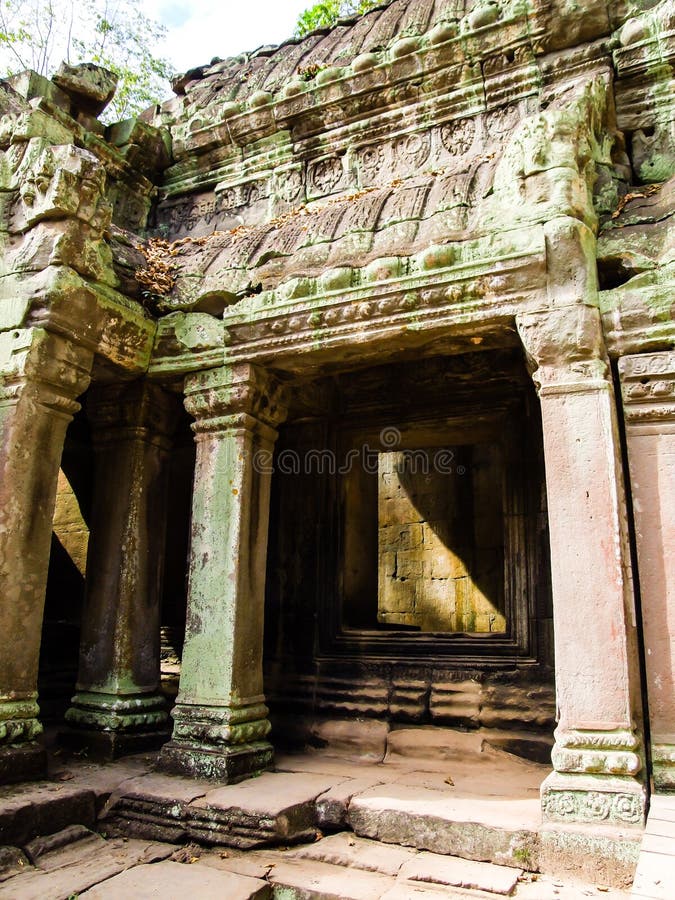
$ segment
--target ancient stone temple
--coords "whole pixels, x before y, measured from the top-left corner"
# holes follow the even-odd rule
[[[133,120],[107,126],[98,119],[115,86],[101,69],[64,66],[50,82],[28,71],[0,84],[2,276],[0,280],[0,780],[37,778],[44,770],[43,723],[56,725],[64,742],[110,757],[154,746],[162,771],[231,783],[272,767],[274,747],[320,743],[336,723],[490,730],[505,747],[525,747],[551,762],[540,792],[543,823],[551,827],[642,829],[650,792],[675,788],[675,326],[674,322],[675,10],[672,0],[395,0],[331,29],[192,70],[174,82],[175,98]],[[172,709],[160,684],[160,657],[180,660],[180,683]]]

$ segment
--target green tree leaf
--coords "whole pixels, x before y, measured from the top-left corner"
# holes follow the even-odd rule
[[[5,77],[30,68],[48,78],[63,60],[69,63],[92,62],[114,71],[120,78],[115,97],[102,117],[106,121],[115,121],[132,116],[170,94],[168,80],[173,70],[171,64],[156,53],[156,47],[165,33],[165,28],[141,13],[138,0],[60,0],[57,7],[55,0],[0,0],[0,76]]]
[[[320,0],[300,14],[296,24],[295,35],[300,38],[318,28],[332,27],[341,19],[363,14],[382,2],[382,0]]]

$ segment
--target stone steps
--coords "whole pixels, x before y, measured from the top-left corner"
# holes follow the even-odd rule
[[[242,850],[170,844],[124,838],[105,839],[81,826],[72,826],[51,836],[35,839],[22,848],[10,848],[0,858],[0,900],[62,900],[77,895],[95,900],[114,900],[122,896],[131,900],[160,897],[164,900],[184,900],[185,896],[234,900],[441,900],[445,898],[491,900],[514,897],[524,900],[584,900],[589,897],[627,900],[627,894],[586,884],[575,885],[505,867],[380,843],[343,832],[289,849]]]

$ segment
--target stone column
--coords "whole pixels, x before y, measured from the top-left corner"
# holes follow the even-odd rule
[[[675,379],[675,351],[625,357],[619,362],[634,515],[642,605],[642,617],[651,737],[652,773],[655,789],[675,790],[675,563]]]
[[[159,766],[167,771],[233,782],[270,767],[274,754],[266,738],[270,729],[263,691],[262,659],[264,596],[272,450],[276,435],[275,427],[286,415],[282,390],[265,372],[244,364],[197,373],[186,380],[184,405],[193,416],[197,450],[192,513],[187,620],[179,693],[173,715],[174,721],[173,740],[162,749]]]
[[[541,785],[544,821],[642,825],[645,808],[643,752],[640,733],[641,713],[635,615],[627,535],[624,490],[614,394],[597,309],[580,304],[519,316],[518,328],[531,363],[541,403],[549,517],[555,641],[555,669],[558,721],[552,758],[554,771]]]
[[[107,759],[161,745],[170,736],[166,703],[159,690],[161,589],[166,516],[167,460],[179,410],[178,401],[155,385],[141,380],[127,384],[93,387],[87,398],[87,415],[92,428],[95,457],[95,476],[77,688],[65,720],[73,729],[60,736],[69,746],[85,746]]]
[[[0,781],[16,781],[45,774],[45,754],[36,739],[43,730],[38,720],[37,689],[38,664],[57,481],[67,426],[80,405],[75,400],[88,386],[93,354],[41,329],[24,329],[0,334],[0,643]]]

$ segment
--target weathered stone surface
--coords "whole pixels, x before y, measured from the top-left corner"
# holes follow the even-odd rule
[[[269,877],[275,889],[275,895],[287,896],[295,900],[307,900],[318,896],[325,900],[379,900],[394,884],[394,879],[388,876],[373,872],[351,870],[347,876],[344,868],[317,861],[301,860],[291,861],[280,860],[271,871]]]
[[[379,873],[395,877],[417,857],[416,851],[405,848],[391,846],[353,836],[349,833],[342,832],[318,841],[314,844],[287,853],[288,858],[314,860],[347,868]],[[409,874],[404,877],[414,877]]]
[[[0,848],[0,883],[21,873],[29,866],[29,861],[23,852],[18,847],[4,846]]]
[[[179,900],[187,895],[192,895],[215,900],[225,897],[232,900],[264,900],[272,896],[270,885],[245,876],[216,871],[205,867],[184,865],[172,862],[164,862],[149,866],[138,866],[124,872],[85,892],[84,896],[96,900],[123,896],[164,897]]]
[[[318,826],[323,829],[332,829],[343,828],[347,823],[347,811],[352,798],[362,792],[381,783],[384,776],[371,776],[350,778],[332,787],[317,798],[316,805]]]
[[[455,798],[447,792],[391,784],[381,788],[374,788],[353,799],[349,808],[349,823],[357,834],[389,843],[398,843],[438,853],[479,860],[492,860],[506,865],[536,870],[538,865],[538,830],[540,819],[539,803],[535,800],[511,801],[506,810],[501,802],[480,798]]]
[[[0,897],[24,897],[28,900],[56,900],[84,893],[93,886],[112,878],[118,874],[135,866],[166,859],[174,849],[168,845],[160,845],[130,840],[105,842],[100,839],[96,843],[86,840],[77,842],[64,853],[47,854],[45,866],[29,870],[0,886]]]
[[[73,66],[63,62],[53,78],[54,83],[70,97],[77,110],[97,117],[105,108],[113,97],[117,86],[118,76],[114,73],[102,67],[88,63]]]
[[[454,857],[443,857],[425,852],[420,854],[403,865],[399,873],[400,877],[413,881],[442,884],[468,889],[479,890],[495,894],[511,895],[516,887],[520,873],[517,869],[471,861]]]
[[[92,828],[96,820],[95,793],[87,788],[42,783],[35,786],[24,786],[10,790],[6,788],[0,792],[0,844],[17,845],[21,846],[39,835],[51,834],[75,823]]]
[[[632,841],[610,835],[613,826],[641,831],[648,780],[672,788],[675,753],[672,693],[672,522],[662,506],[671,478],[673,304],[672,185],[675,158],[672,2],[442,2],[393,0],[356,19],[290,42],[196,68],[175,81],[177,98],[135,120],[105,128],[95,117],[111,96],[114,78],[96,66],[64,67],[51,83],[30,72],[0,88],[0,419],[0,630],[14,651],[0,658],[0,781],[33,775],[43,766],[36,682],[55,492],[68,421],[91,377],[98,393],[145,374],[185,397],[197,439],[185,650],[173,734],[160,762],[165,770],[234,783],[273,765],[262,671],[265,573],[269,571],[267,652],[278,722],[303,716],[307,742],[380,758],[401,769],[380,808],[376,786],[335,785],[278,810],[232,804],[203,785],[114,797],[107,825],[169,837],[250,843],[286,839],[353,820],[364,832],[518,863],[537,864],[536,827],[508,821],[500,835],[478,814],[496,779],[507,776],[528,811],[543,770],[524,762],[504,763],[504,748],[542,757],[557,717],[552,772],[540,795],[547,832],[566,836],[581,823],[606,829],[595,844],[569,840],[559,854],[619,857]],[[167,513],[151,502],[161,449],[133,416],[123,423],[94,502],[81,677],[70,718],[115,752],[134,748],[167,720],[158,698],[159,552]],[[451,451],[470,491],[433,474],[412,482],[398,470],[407,450],[441,447]],[[378,446],[379,486],[335,467],[335,459],[394,427],[403,444]],[[282,451],[331,449],[333,470],[290,483],[278,469]],[[406,726],[431,723],[476,730],[453,744]],[[634,530],[643,608],[636,607],[628,536]],[[613,375],[622,380],[627,449],[618,427]],[[644,747],[641,700],[648,693],[652,747]],[[642,624],[648,684],[643,684],[637,645]],[[429,762],[422,772],[402,766],[414,751]],[[413,797],[429,807],[422,825],[408,806]],[[288,408],[290,418],[275,459],[272,445]],[[38,827],[17,813],[17,833]],[[481,736],[486,727],[514,732]]]
[[[329,777],[293,774],[280,774],[266,773],[256,779],[214,790],[190,804],[188,812],[188,830],[191,835],[211,842],[244,847],[311,839],[316,833],[316,798],[332,786],[334,779]]]

